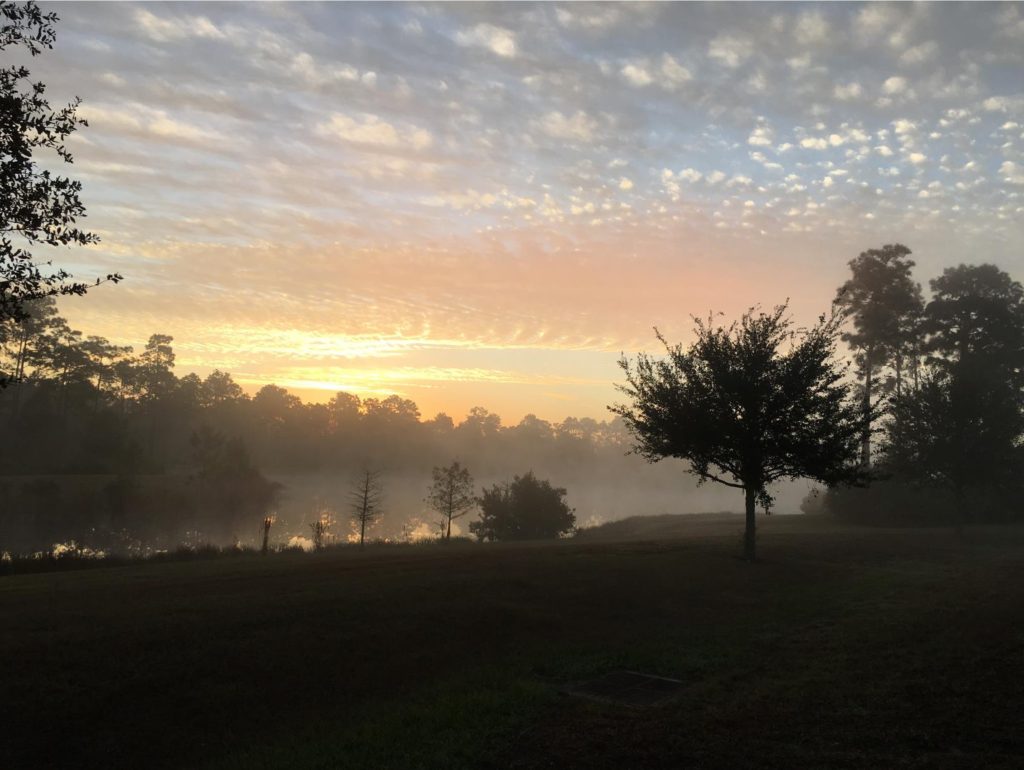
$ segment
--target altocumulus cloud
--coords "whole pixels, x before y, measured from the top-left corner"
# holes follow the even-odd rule
[[[670,4],[334,5],[62,5],[57,49],[31,64],[56,99],[80,95],[90,124],[73,143],[91,226],[105,241],[71,257],[78,274],[119,269],[129,281],[66,306],[79,328],[136,344],[157,329],[176,334],[182,365],[208,368],[244,358],[243,344],[262,362],[246,370],[264,380],[296,363],[278,348],[259,353],[260,334],[237,334],[238,353],[210,344],[204,329],[263,328],[269,311],[291,335],[401,335],[430,342],[437,371],[510,371],[492,360],[478,366],[473,351],[518,346],[609,356],[646,340],[651,323],[686,327],[688,315],[711,306],[728,311],[792,295],[795,309],[812,317],[853,254],[875,243],[902,240],[913,246],[923,277],[980,252],[1014,273],[1024,258],[1024,18],[1018,6],[800,4],[751,6]],[[331,351],[301,344],[305,374],[311,350],[329,368]]]

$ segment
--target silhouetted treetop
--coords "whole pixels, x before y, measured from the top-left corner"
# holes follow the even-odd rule
[[[883,367],[891,367],[894,373],[892,384],[897,396],[902,392],[905,371],[909,362],[916,376],[923,302],[920,285],[913,281],[911,273],[915,263],[909,259],[910,249],[900,243],[865,251],[849,262],[852,276],[838,289],[834,304],[851,323],[852,329],[843,333],[842,338],[853,348],[861,379],[861,405],[866,415],[871,414],[876,394],[884,383],[879,375]],[[866,467],[870,465],[872,425],[870,420],[865,422],[861,440],[861,462]]]
[[[662,359],[640,354],[634,364],[624,357],[621,362],[627,382],[618,388],[629,401],[609,408],[622,417],[635,440],[635,450],[652,462],[671,457],[688,461],[690,472],[700,478],[744,490],[747,516],[746,557],[754,559],[754,502],[770,507],[769,485],[781,479],[811,478],[827,484],[858,483],[865,477],[855,461],[865,415],[851,400],[844,369],[833,361],[841,318],[821,318],[817,325],[806,331],[795,331],[784,304],[767,313],[750,310],[737,322],[724,327],[695,318],[696,341],[688,348],[670,344],[658,333],[666,353]]]
[[[969,520],[968,494],[974,494],[976,505],[988,494],[1009,492],[1015,499],[1013,504],[1018,508],[1024,457],[1020,444],[1024,423],[1018,389],[982,366],[957,365],[948,369],[937,369],[924,377],[919,388],[896,399],[893,405],[894,420],[888,435],[885,454],[888,471],[917,484],[951,491],[959,523]]]
[[[933,296],[926,309],[924,325],[926,350],[933,355],[933,362],[971,361],[996,365],[1019,372],[1024,364],[1024,287],[995,265],[962,265],[945,270],[941,276],[931,281]]]
[[[441,516],[439,524],[443,536],[446,540],[451,538],[452,521],[468,514],[478,504],[474,493],[473,480],[470,472],[457,461],[453,461],[449,466],[432,468],[432,482],[425,501],[430,505],[431,509]]]
[[[572,532],[575,526],[575,513],[564,500],[567,492],[564,488],[553,487],[549,481],[537,479],[532,471],[520,476],[515,476],[511,483],[498,484],[484,490],[480,502],[481,514],[479,520],[470,523],[469,530],[482,541],[505,541],[543,539],[551,539]]]
[[[30,250],[34,247],[82,246],[97,242],[96,236],[78,227],[76,221],[86,213],[80,198],[81,183],[40,167],[37,155],[42,151],[50,151],[68,165],[74,159],[64,143],[85,121],[77,115],[78,99],[63,107],[53,108],[44,96],[45,84],[29,81],[29,70],[21,64],[0,68],[0,320],[25,318],[25,302],[47,296],[84,294],[90,286],[105,280],[115,282],[122,278],[115,273],[91,284],[70,281],[71,275],[67,271],[36,260]],[[33,57],[52,47],[55,37],[53,26],[59,18],[53,13],[43,13],[34,2],[22,3],[2,2],[0,12],[4,23],[0,31],[0,50],[23,46]]]

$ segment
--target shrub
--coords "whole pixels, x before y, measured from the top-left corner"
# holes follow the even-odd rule
[[[531,471],[522,476],[516,476],[512,482],[485,489],[480,501],[481,517],[470,524],[470,531],[482,541],[549,539],[572,533],[575,527],[575,512],[565,503],[566,489],[553,487],[547,480],[538,480]]]

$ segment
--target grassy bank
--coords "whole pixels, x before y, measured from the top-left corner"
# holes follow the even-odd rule
[[[69,573],[11,576],[0,580],[0,718],[10,767],[683,767],[1016,767],[1024,758],[1019,719],[1024,701],[1024,528],[968,531],[963,539],[941,530],[854,530],[803,518],[772,518],[762,526],[762,563],[737,561],[739,523],[727,518],[662,521],[652,540],[649,521],[630,530],[597,532],[578,542],[369,551],[136,565]],[[687,685],[678,701],[654,709],[636,710],[560,696],[566,684],[623,667],[679,678]]]

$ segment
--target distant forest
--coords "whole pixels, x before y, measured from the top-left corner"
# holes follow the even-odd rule
[[[431,469],[459,459],[479,482],[503,480],[532,469],[574,492],[588,488],[594,511],[605,518],[686,509],[672,503],[696,492],[680,464],[662,464],[658,470],[627,454],[632,440],[620,419],[568,418],[556,425],[529,415],[513,426],[503,426],[499,416],[477,407],[458,422],[445,413],[424,419],[413,401],[396,396],[363,399],[341,391],[325,403],[306,403],[276,385],[266,385],[250,398],[228,373],[176,376],[172,336],[154,334],[140,352],[70,328],[51,298],[30,303],[28,320],[6,322],[0,329],[0,415],[9,439],[0,446],[0,545],[11,550],[45,549],[66,538],[113,550],[148,544],[165,548],[189,542],[252,542],[265,513],[291,500],[294,534],[323,507],[344,521],[344,488],[364,468],[383,470],[393,482],[382,534],[398,538],[420,520]],[[834,305],[847,316],[845,339],[863,407],[876,417],[862,441],[862,462],[871,468],[876,481],[862,489],[840,488],[809,494],[802,509],[871,522],[1002,520],[1021,517],[1024,421],[1024,290],[994,265],[952,267],[930,282],[931,297],[927,302],[913,276],[909,249],[897,245],[866,251],[850,262],[851,277],[837,292]]]
[[[9,434],[19,437],[0,446],[0,544],[8,548],[43,548],[67,537],[117,548],[120,540],[173,544],[197,538],[219,543],[250,539],[266,511],[297,491],[270,482],[267,476],[335,478],[335,494],[302,502],[312,516],[317,505],[335,510],[345,520],[343,486],[364,468],[382,469],[389,478],[418,479],[416,489],[385,489],[390,504],[386,531],[396,535],[407,519],[420,511],[432,468],[460,458],[478,480],[501,479],[536,468],[563,477],[621,475],[629,439],[620,420],[566,419],[555,425],[529,414],[516,425],[503,427],[500,417],[479,406],[458,422],[445,413],[423,419],[415,402],[395,395],[376,400],[339,391],[326,403],[305,403],[279,386],[267,384],[250,398],[227,372],[176,377],[172,336],[154,334],[140,352],[71,329],[51,298],[32,303],[25,323],[8,322],[0,331],[0,370],[9,382],[0,393],[0,416]],[[628,463],[643,473],[643,462]]]

